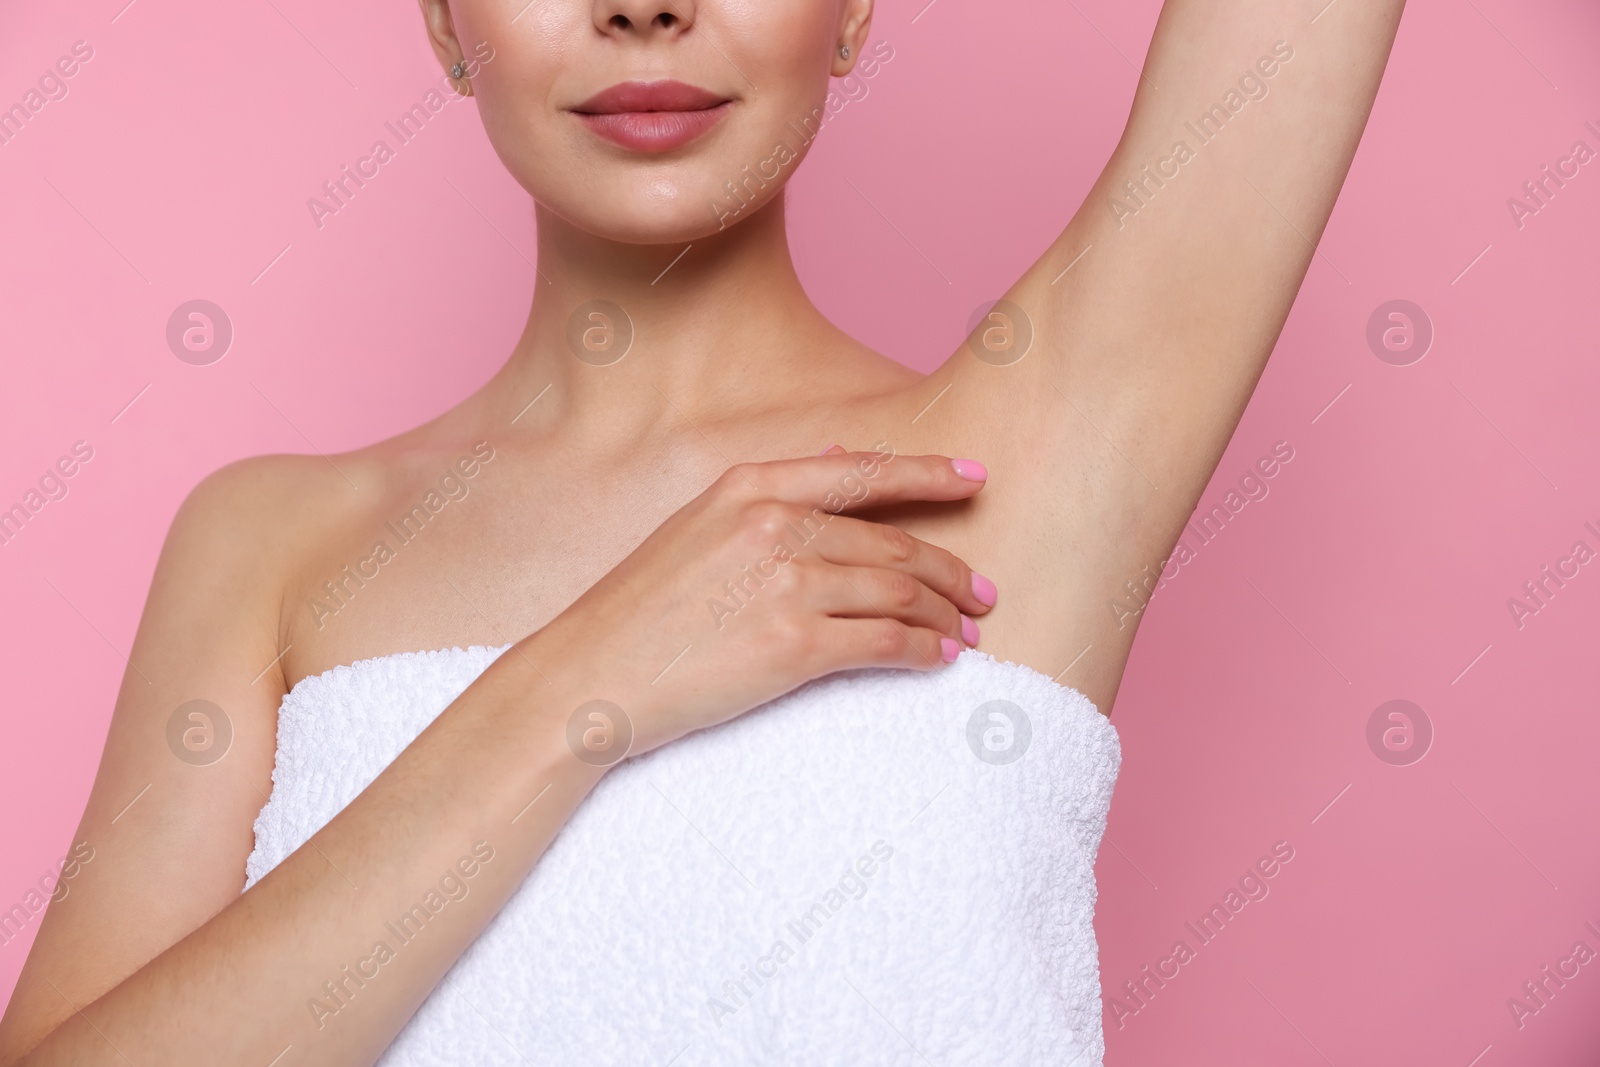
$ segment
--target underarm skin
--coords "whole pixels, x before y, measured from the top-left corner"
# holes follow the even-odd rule
[[[1005,609],[1026,615],[1012,650],[1021,662],[1065,664],[1086,646],[1092,649],[1065,679],[1109,712],[1138,623],[1107,609],[1151,568],[1159,571],[1223,454],[1292,307],[1365,127],[1400,19],[1403,1],[1168,0],[1158,23],[1124,135],[1099,178],[1060,237],[1004,296],[1008,314],[1033,334],[1027,357],[999,366],[960,351],[907,398],[905,410],[914,414],[948,389],[935,410],[948,426],[989,429],[970,436],[1015,490],[998,527],[1033,534],[1007,540],[1004,572],[1037,578],[1028,607],[1014,593]]]

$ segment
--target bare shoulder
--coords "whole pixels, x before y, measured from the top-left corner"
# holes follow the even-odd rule
[[[203,479],[188,495],[173,520],[162,562],[171,574],[197,571],[228,575],[230,581],[266,594],[292,586],[298,573],[331,542],[336,543],[414,480],[414,468],[427,467],[427,444],[407,434],[350,452],[333,455],[268,454],[231,462]]]
[[[209,549],[217,553],[267,553],[272,556],[291,551],[296,535],[307,533],[352,504],[352,497],[360,493],[347,470],[369,478],[383,472],[383,465],[367,450],[334,457],[274,454],[251,457],[229,463],[204,478],[190,492],[173,520],[171,536],[182,539],[185,548]]]

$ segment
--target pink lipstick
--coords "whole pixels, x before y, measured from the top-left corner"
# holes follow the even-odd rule
[[[651,82],[625,82],[612,86],[570,109],[593,132],[623,147],[642,152],[666,152],[691,142],[713,127],[729,109],[730,99],[682,82],[663,80]]]

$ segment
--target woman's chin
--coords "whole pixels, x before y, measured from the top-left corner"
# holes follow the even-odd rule
[[[588,200],[573,206],[576,210],[564,211],[559,205],[545,204],[574,227],[603,240],[636,245],[683,245],[723,233],[737,222],[752,216],[762,206],[754,203],[736,214],[718,210],[707,197],[677,196],[665,202],[645,192],[611,201]]]

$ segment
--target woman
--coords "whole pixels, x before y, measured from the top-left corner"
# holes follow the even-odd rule
[[[537,204],[540,277],[524,333],[500,373],[455,409],[400,437],[340,457],[262,457],[213,474],[184,503],[163,550],[79,838],[96,849],[43,925],[0,1030],[0,1063],[376,1062],[640,1062],[830,1061],[928,1057],[966,1062],[1029,1062],[1037,1032],[1062,1059],[1098,1063],[1101,1046],[1090,912],[1058,920],[1061,882],[1089,877],[1117,759],[1110,714],[1138,617],[1106,606],[1152,584],[1221,455],[1283,324],[1359,140],[1404,4],[1167,0],[1122,140],[1076,217],[941,369],[924,378],[864,348],[831,326],[805,297],[787,254],[782,189],[805,145],[763,170],[868,49],[872,0],[421,1],[433,48],[462,91],[474,94],[495,150]],[[808,827],[835,803],[863,828],[879,792],[939,803],[918,762],[946,756],[922,720],[973,709],[971,765],[950,770],[965,809],[924,846],[943,866],[894,865],[889,841],[834,841],[854,882],[822,870],[865,917],[846,941],[886,968],[838,975],[833,1002],[797,977],[826,957],[758,956],[690,981],[697,1020],[666,1009],[678,931],[750,930],[820,884],[788,893]],[[826,781],[828,761],[801,762],[813,726],[872,729],[882,717],[881,791],[842,745],[843,786],[823,804],[759,789],[776,778],[796,794]],[[672,816],[750,885],[751,905],[651,864]],[[1073,846],[1032,868],[1056,838],[1004,831],[1033,802],[1054,804]],[[972,935],[968,961],[940,939],[911,966],[897,958],[919,925]],[[739,776],[757,773],[707,810],[684,813],[672,792]],[[602,959],[560,954],[575,922],[619,941]],[[794,943],[857,919],[830,905],[794,930]],[[1037,734],[1035,757],[1004,769],[1019,728]],[[449,1009],[505,1043],[467,1047]],[[1008,923],[1040,910],[1048,917],[1011,945]],[[722,833],[746,835],[731,857],[716,847]]]

